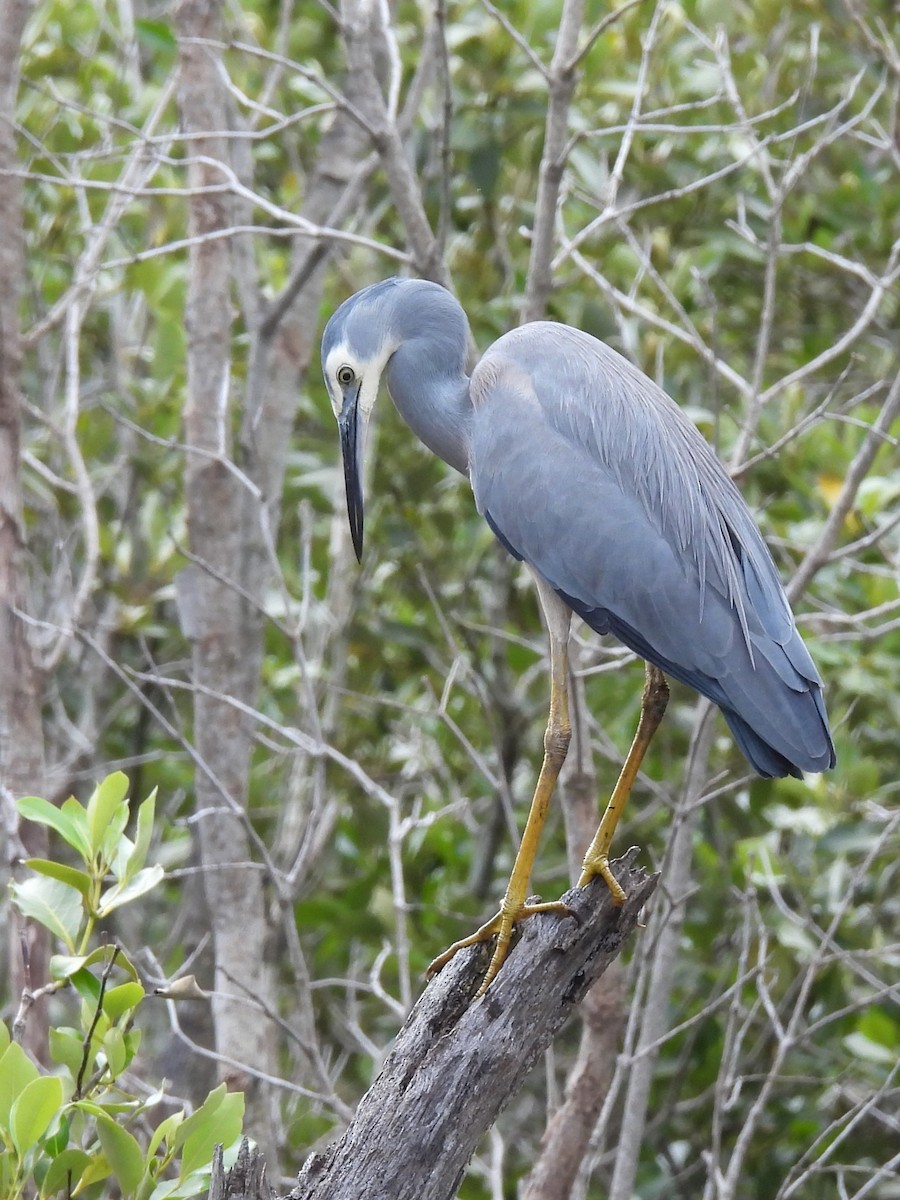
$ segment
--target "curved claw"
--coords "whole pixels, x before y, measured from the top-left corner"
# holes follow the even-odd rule
[[[602,854],[594,858],[589,855],[585,858],[581,875],[578,881],[578,887],[585,887],[595,877],[599,875],[607,885],[611,894],[613,903],[617,908],[625,904],[627,898],[625,892],[611,871],[607,854]]]
[[[445,951],[434,959],[426,970],[426,977],[430,979],[448,963],[459,950],[486,941],[496,934],[497,942],[485,976],[475,995],[476,999],[484,994],[496,976],[508,954],[514,927],[520,921],[540,913],[554,913],[558,915],[574,915],[567,905],[561,901],[520,905],[511,909],[504,908],[472,934],[454,943]]]
[[[460,950],[487,940],[498,931],[502,915],[498,913],[472,934],[453,943],[449,948],[432,960],[425,972],[426,978],[430,979],[442,969],[455,955]]]

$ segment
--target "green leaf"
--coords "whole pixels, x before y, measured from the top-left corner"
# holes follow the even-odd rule
[[[14,903],[22,914],[37,921],[62,940],[70,950],[74,948],[76,939],[84,918],[83,898],[76,889],[58,880],[40,877],[10,884],[10,893]]]
[[[127,883],[117,883],[103,894],[98,911],[99,916],[104,917],[117,908],[152,890],[163,880],[165,873],[163,868],[159,864],[141,870]]]
[[[13,1154],[9,1152],[0,1152],[0,1195],[5,1196],[15,1195],[14,1188],[21,1188],[21,1176]]]
[[[197,1197],[208,1192],[211,1170],[207,1169],[193,1172],[185,1178],[174,1181],[170,1180],[157,1186],[152,1193],[149,1200],[188,1200],[193,1197]]]
[[[128,1060],[123,1031],[116,1027],[111,1027],[104,1035],[102,1041],[103,1050],[106,1057],[110,1074],[113,1079],[118,1078],[126,1068]]]
[[[171,1138],[185,1119],[185,1111],[181,1110],[164,1119],[155,1129],[148,1145],[148,1159],[153,1157],[164,1140],[168,1143]]]
[[[125,875],[127,864],[134,850],[134,844],[124,832],[119,833],[114,847],[104,847],[104,852],[107,856],[109,872],[117,881],[122,882]]]
[[[51,1027],[49,1031],[49,1044],[51,1057],[54,1062],[68,1069],[74,1081],[80,1070],[84,1052],[83,1037],[73,1029],[57,1027]]]
[[[15,1102],[29,1084],[40,1077],[38,1070],[17,1043],[10,1043],[0,1058],[0,1129],[8,1129],[10,1124],[10,1113]]]
[[[55,955],[50,958],[50,970],[51,978],[56,979],[69,978],[82,969],[98,963],[104,963],[108,961],[111,951],[110,946],[100,946],[86,956],[73,956]],[[136,983],[139,979],[137,970],[125,954],[120,949],[116,957],[116,970],[121,969]]]
[[[182,1148],[179,1178],[184,1179],[193,1171],[208,1165],[211,1161],[213,1149],[217,1142],[229,1147],[240,1135],[244,1110],[244,1095],[239,1092],[228,1093],[223,1083],[209,1095],[203,1105],[182,1124],[177,1133],[175,1141],[176,1147]]]
[[[84,1001],[92,1008],[96,1007],[100,999],[100,980],[90,971],[85,968],[74,973],[69,977],[72,985]]]
[[[72,843],[82,856],[86,864],[90,864],[93,856],[89,836],[86,810],[74,796],[70,796],[63,803],[60,810],[63,815],[70,823],[77,841]]]
[[[142,1042],[142,1030],[133,1028],[125,1031],[124,1036],[126,1051],[129,1057],[129,1061],[135,1057],[139,1050]]]
[[[158,789],[154,789],[138,809],[134,845],[126,863],[121,882],[128,883],[143,867],[149,850],[155,817],[155,803]]]
[[[69,798],[60,809],[41,797],[28,796],[17,801],[17,808],[21,816],[28,820],[45,825],[53,829],[87,861],[90,857],[86,821],[84,811],[74,798]],[[77,812],[72,811],[73,802]]]
[[[895,503],[900,495],[900,478],[895,478],[880,476],[871,476],[860,485],[857,495],[857,505],[860,511],[870,520],[875,518],[882,511],[889,512],[894,509]]]
[[[10,1127],[12,1139],[21,1159],[40,1140],[63,1105],[63,1088],[60,1079],[55,1076],[42,1076],[33,1080],[27,1085],[13,1104],[10,1113]]]
[[[60,1194],[64,1196],[69,1194],[69,1180],[71,1180],[71,1195],[77,1194],[79,1185],[86,1169],[92,1162],[91,1156],[79,1148],[70,1147],[55,1156],[42,1183],[40,1195],[42,1200],[55,1199]]]
[[[111,1166],[105,1154],[95,1152],[90,1158],[83,1171],[78,1184],[78,1194],[82,1193],[91,1185],[101,1180],[107,1179],[112,1170]]]
[[[897,1060],[896,1050],[882,1045],[860,1032],[852,1032],[843,1038],[843,1045],[852,1059],[878,1063],[888,1066],[894,1065]]]
[[[144,1173],[144,1158],[139,1145],[134,1137],[104,1113],[99,1113],[96,1118],[99,1138],[105,1156],[124,1193],[132,1192],[136,1189]]]
[[[50,978],[54,980],[61,980],[69,978],[89,963],[91,957],[96,955],[98,951],[93,951],[92,956],[76,955],[78,956],[58,955],[51,956],[49,967]]]
[[[63,864],[43,859],[32,858],[24,860],[24,865],[42,875],[59,880],[76,889],[86,898],[89,894],[91,886],[91,877],[86,873]]]
[[[65,1150],[69,1144],[70,1122],[64,1108],[54,1133],[44,1139],[42,1148],[45,1155],[52,1159]],[[63,1087],[63,1107],[67,1100],[65,1084],[60,1080]]]
[[[900,1015],[894,1007],[890,1012],[876,1006],[871,1006],[861,1014],[859,1021],[859,1032],[863,1033],[866,1037],[894,1051],[900,1050]]]
[[[93,854],[99,853],[107,836],[110,825],[115,826],[121,818],[121,811],[124,806],[126,822],[128,813],[126,799],[128,791],[128,777],[122,772],[113,772],[97,785],[87,804],[87,823],[89,842]]]
[[[153,53],[164,51],[172,52],[176,47],[176,42],[170,27],[163,22],[144,19],[138,19],[133,23],[137,39],[145,49]]]
[[[0,1021],[0,1056],[6,1049],[11,1042],[9,1031],[5,1022]]]
[[[130,818],[129,808],[127,802],[120,806],[113,815],[106,829],[101,846],[101,859],[111,870],[114,863],[124,863],[130,855],[132,848],[132,844],[124,832]]]
[[[116,1021],[125,1013],[137,1007],[143,999],[145,994],[143,987],[139,984],[134,982],[128,982],[106,990],[103,999],[103,1011],[111,1021]]]

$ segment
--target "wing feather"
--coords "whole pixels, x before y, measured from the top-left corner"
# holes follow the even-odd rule
[[[833,765],[833,750],[821,697],[821,680],[798,633],[772,559],[745,504],[707,443],[673,402],[645,376],[601,342],[566,327],[537,322],[508,334],[494,345],[473,373],[470,475],[478,506],[506,548],[536,569],[595,630],[612,632],[639,654],[718,703],[748,760],[763,775],[794,774]]]

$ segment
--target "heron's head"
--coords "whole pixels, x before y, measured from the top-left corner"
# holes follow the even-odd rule
[[[344,482],[347,488],[347,511],[356,559],[362,558],[362,512],[364,505],[362,494],[362,464],[368,427],[386,364],[400,342],[392,330],[392,314],[391,293],[402,280],[385,280],[350,296],[332,315],[322,337],[322,372],[340,432]]]
[[[364,289],[344,301],[328,321],[323,335],[321,351],[323,374],[333,410],[339,426],[349,520],[354,549],[359,560],[362,554],[364,501],[362,479],[363,456],[369,422],[386,364],[401,342],[393,330],[394,292],[404,282],[398,279],[388,279]]]
[[[418,393],[421,371],[435,377],[442,362],[460,373],[466,357],[468,324],[460,307],[447,289],[426,281],[391,278],[363,289],[343,302],[326,325],[322,340],[322,372],[341,435],[344,483],[347,487],[347,509],[356,558],[362,557],[362,463],[368,427],[384,371],[391,358],[400,347],[415,343],[424,349],[413,368],[407,361],[404,377],[394,383],[412,384]],[[400,412],[430,448],[442,455],[442,444],[433,444],[410,420],[409,412]],[[443,454],[447,461],[456,464],[455,459]],[[423,404],[428,398],[416,396]]]

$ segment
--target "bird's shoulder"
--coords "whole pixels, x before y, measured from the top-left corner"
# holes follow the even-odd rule
[[[547,321],[535,321],[511,330],[496,340],[485,352],[472,374],[471,385],[473,405],[477,408],[503,394],[518,393],[521,400],[528,400],[533,392],[545,403],[571,399],[586,383],[594,384],[600,377],[633,376],[635,384],[644,377],[641,372],[607,344],[571,326]]]
[[[675,402],[637,366],[601,340],[568,325],[542,321],[523,325],[501,336],[485,353],[471,378],[471,396],[474,411],[516,403],[565,437],[614,468],[630,449],[653,457],[658,448],[667,452],[659,467],[669,464],[676,472],[698,456],[703,459],[713,455],[707,444]]]
[[[733,494],[728,478],[709,445],[675,402],[637,367],[602,341],[569,326],[537,321],[504,334],[490,347],[473,373],[470,388],[474,417],[473,433],[476,438],[532,439],[542,435],[569,445],[574,457],[583,458],[613,477],[622,491],[634,494],[654,519],[672,514],[668,503],[673,495],[684,498],[704,496],[707,505],[728,507]]]

